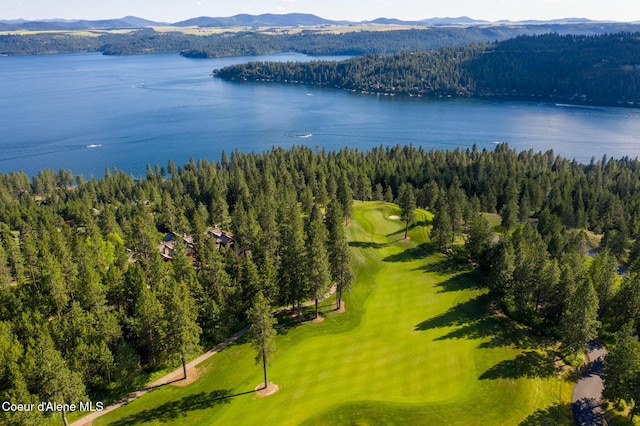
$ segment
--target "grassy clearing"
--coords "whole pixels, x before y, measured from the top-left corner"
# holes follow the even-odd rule
[[[417,211],[418,225],[409,229],[410,240],[403,240],[403,222],[389,217],[400,213],[396,206],[383,203],[360,203],[355,206],[355,218],[347,231],[354,253],[357,282],[353,293],[345,298],[347,313],[330,313],[332,300],[322,303],[326,318],[325,322],[294,325],[285,314],[279,318],[278,352],[270,369],[270,380],[280,386],[279,393],[260,399],[253,390],[261,380],[261,369],[253,361],[254,353],[245,338],[200,365],[204,372],[199,380],[186,387],[165,386],[97,420],[94,424],[132,425],[137,424],[276,424],[280,425],[375,424],[571,424],[569,403],[573,384],[559,380],[547,356],[547,346],[522,331],[514,332],[508,322],[489,315],[487,295],[472,271],[463,270],[439,254],[430,251],[427,233],[431,216],[425,211]]]
[[[489,213],[483,212],[482,215],[489,223],[491,227],[495,230],[497,230],[501,225],[501,219],[500,215],[493,213]]]

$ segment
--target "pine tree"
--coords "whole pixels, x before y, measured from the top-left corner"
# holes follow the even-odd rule
[[[165,320],[167,325],[166,336],[169,352],[178,355],[182,361],[184,379],[187,380],[186,356],[190,353],[195,351],[198,347],[200,335],[202,331],[196,321],[197,317],[197,311],[194,300],[185,281],[179,281],[172,279],[169,282],[168,300],[164,303],[165,311]]]
[[[502,220],[501,225],[507,230],[512,229],[518,222],[518,206],[515,199],[510,199],[502,208],[500,215]]]
[[[516,266],[516,260],[513,245],[509,240],[501,243],[495,262],[491,270],[489,283],[492,291],[493,291],[502,299],[507,302],[513,298],[513,293],[512,295],[514,277],[513,276]]]
[[[307,239],[306,244],[307,256],[306,260],[307,272],[307,277],[311,287],[312,295],[315,300],[315,318],[318,318],[318,299],[323,296],[330,284],[331,280],[331,275],[329,269],[329,263],[327,251],[327,232],[319,206],[315,204],[312,210],[311,215],[307,223]]]
[[[483,260],[487,252],[491,246],[493,231],[487,220],[481,214],[476,212],[472,217],[470,224],[469,235],[465,245],[469,257],[473,260],[479,263]]]
[[[15,404],[19,403],[28,404],[32,403],[36,404],[39,402],[37,396],[31,394],[27,388],[27,384],[20,365],[21,360],[24,360],[24,348],[15,335],[9,322],[0,322],[0,400],[5,401],[9,401]],[[0,410],[0,424],[15,425],[34,425],[43,424],[42,414],[36,410],[21,412],[15,412]],[[27,360],[27,362],[35,362],[35,359]]]
[[[387,185],[384,196],[384,200],[387,202],[392,203],[394,199],[394,194],[391,185]]]
[[[137,210],[133,223],[131,241],[131,245],[134,249],[134,256],[137,262],[142,268],[145,274],[145,282],[150,288],[154,288],[159,285],[162,280],[166,275],[166,266],[162,259],[157,246],[162,237],[158,232],[150,216],[143,210]],[[181,243],[179,235],[174,244]]]
[[[561,327],[564,344],[566,348],[575,353],[586,349],[588,342],[596,338],[600,323],[598,320],[598,298],[592,283],[587,279],[582,279],[579,284],[575,292],[571,295],[564,313],[561,320]]]
[[[615,290],[618,279],[617,271],[618,267],[615,257],[605,249],[595,257],[589,268],[589,276],[598,295],[599,303],[599,315],[602,317],[606,312]]]
[[[640,343],[634,332],[633,324],[630,322],[624,325],[615,335],[615,343],[610,349],[604,360],[604,372],[603,376],[604,384],[603,396],[609,400],[614,401],[624,400],[630,402],[633,400],[637,401],[635,391],[640,379]],[[634,411],[637,410],[638,401],[634,405]]]
[[[338,182],[337,193],[337,197],[341,205],[345,223],[347,226],[351,217],[353,213],[353,192],[349,180],[346,175],[346,173],[342,173],[339,178]]]
[[[350,291],[352,283],[354,277],[351,265],[351,254],[344,232],[342,225],[342,213],[340,204],[336,200],[332,200],[327,207],[325,221],[328,231],[329,236],[328,243],[328,252],[332,278],[336,284],[337,289],[336,301],[337,309],[341,309],[342,294]]]
[[[69,404],[85,399],[85,386],[79,374],[70,370],[66,362],[60,353],[55,347],[50,335],[42,328],[32,345],[27,350],[25,355],[26,361],[25,369],[30,375],[29,379],[32,383],[32,388],[38,389],[38,394],[42,401],[49,401],[61,404]],[[66,411],[62,410],[63,424],[68,425]]]
[[[271,313],[271,308],[260,291],[256,297],[253,306],[248,313],[248,318],[251,324],[251,330],[252,344],[256,352],[255,362],[258,364],[262,363],[264,375],[264,390],[268,387],[268,383],[267,367],[271,360],[275,351],[275,341],[276,331],[273,326],[278,322]]]
[[[631,321],[635,322],[637,325],[640,318],[640,272],[631,272],[624,277],[617,294],[615,301],[615,308],[614,310],[617,324],[621,325]]]
[[[461,189],[459,180],[456,175],[453,182],[448,189],[447,196],[448,211],[451,223],[454,238],[462,232],[463,228],[463,213],[465,204],[467,200],[463,190]]]
[[[451,220],[448,210],[448,204],[445,199],[439,198],[434,217],[431,233],[431,238],[437,249],[442,251],[447,249],[453,242],[454,238],[453,228]]]
[[[138,299],[136,303],[134,315],[134,331],[136,335],[140,346],[147,356],[148,361],[155,366],[163,353],[161,345],[165,337],[164,308],[152,290],[142,283]]]
[[[214,239],[207,239],[205,245],[202,270],[198,271],[199,281],[202,285],[203,293],[197,303],[199,310],[199,323],[202,328],[205,339],[216,342],[226,335],[229,330],[235,327],[237,319],[232,313],[232,307],[229,300],[234,297],[235,288],[232,284],[231,279],[225,268],[223,253],[217,247]],[[232,253],[232,249],[223,249]]]
[[[404,183],[400,188],[398,199],[398,203],[400,207],[401,211],[401,218],[405,223],[405,233],[404,238],[407,239],[409,225],[413,223],[415,219],[416,199],[414,194],[414,190],[412,186],[406,183]]]
[[[381,184],[379,183],[377,183],[375,187],[375,191],[373,196],[375,201],[383,201],[384,199],[383,188]]]
[[[279,268],[279,279],[281,299],[281,303],[294,305],[298,304],[298,313],[300,316],[300,304],[308,294],[307,287],[307,278],[305,275],[305,254],[303,224],[298,204],[293,193],[289,193],[284,200],[280,208],[282,219],[280,223],[279,232],[280,237],[279,254],[280,263]]]

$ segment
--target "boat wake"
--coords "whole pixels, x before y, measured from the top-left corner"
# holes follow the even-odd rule
[[[294,137],[299,138],[309,138],[313,136],[313,134],[311,133],[302,135],[297,135]]]
[[[84,148],[95,148],[102,147],[102,144],[88,144],[90,145],[85,145]]]

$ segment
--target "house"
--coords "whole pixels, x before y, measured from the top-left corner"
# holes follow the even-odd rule
[[[183,233],[182,237],[180,237],[176,234],[172,232],[168,232],[163,239],[164,240],[157,245],[163,259],[168,260],[172,258],[173,253],[176,242],[181,240],[186,247],[187,251],[187,256],[192,256],[194,252],[194,247],[193,236]]]
[[[233,244],[233,236],[230,232],[222,231],[219,227],[215,226],[210,228],[205,231],[205,235],[215,239],[216,243],[219,248],[228,246]]]
[[[185,233],[180,236],[173,232],[169,232],[158,245],[158,249],[164,260],[171,260],[176,242],[181,241],[187,247],[187,256],[193,256],[195,244],[193,236]],[[218,248],[225,247],[233,244],[233,235],[230,233],[222,230],[216,226],[206,230],[204,234],[209,237],[215,239]]]

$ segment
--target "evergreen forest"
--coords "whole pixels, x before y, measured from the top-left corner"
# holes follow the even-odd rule
[[[591,105],[636,106],[640,101],[640,63],[637,53],[640,48],[640,33],[620,33],[597,36],[585,36],[549,34],[534,36],[521,36],[508,40],[487,44],[471,44],[434,50],[407,50],[389,55],[371,54],[340,61],[288,62],[253,62],[226,67],[213,72],[220,78],[241,81],[272,81],[318,85],[371,94],[440,97],[462,96],[467,97],[513,98],[575,103]]]
[[[25,403],[43,401],[67,402],[88,399],[112,401],[141,385],[153,371],[174,365],[213,346],[247,324],[247,314],[258,294],[272,306],[299,308],[300,302],[319,298],[334,283],[339,297],[350,289],[353,273],[344,227],[349,225],[354,200],[377,200],[399,203],[407,229],[414,225],[413,208],[422,207],[434,213],[431,236],[428,250],[441,251],[457,263],[477,266],[496,303],[506,313],[538,334],[558,338],[570,354],[582,350],[590,339],[624,328],[627,340],[637,339],[640,314],[640,166],[638,159],[594,159],[587,165],[548,153],[517,152],[502,143],[493,150],[463,149],[426,151],[414,146],[381,146],[366,152],[347,148],[331,152],[307,147],[279,148],[260,154],[235,151],[216,162],[195,159],[183,165],[147,166],[146,176],[135,177],[108,168],[103,178],[86,180],[68,170],[44,170],[31,179],[19,172],[0,175],[0,399]],[[38,424],[46,414],[36,412],[2,413],[0,417],[5,424]],[[178,236],[169,260],[164,260],[158,247],[169,231],[191,243],[182,245]],[[214,225],[233,234],[232,243],[220,244],[206,232]],[[500,214],[501,226],[492,229],[485,213]],[[629,399],[629,387],[611,391],[612,398]],[[587,263],[594,239],[596,256]]]
[[[0,34],[0,55],[26,55],[97,52],[109,55],[143,54],[169,52],[175,52],[191,58],[260,55],[284,52],[295,52],[313,55],[344,55],[389,54],[405,51],[431,50],[443,47],[487,43],[511,38],[521,35],[538,35],[551,33],[591,35],[638,31],[638,24],[609,23],[589,24],[549,24],[528,25],[497,25],[470,27],[435,27],[431,28],[385,31],[356,31],[341,33],[303,29],[299,32],[287,32],[287,28],[281,29],[275,28],[262,31],[230,31],[217,34],[195,34],[176,31],[157,31],[152,28],[144,28],[122,32],[102,30],[34,32]]]

